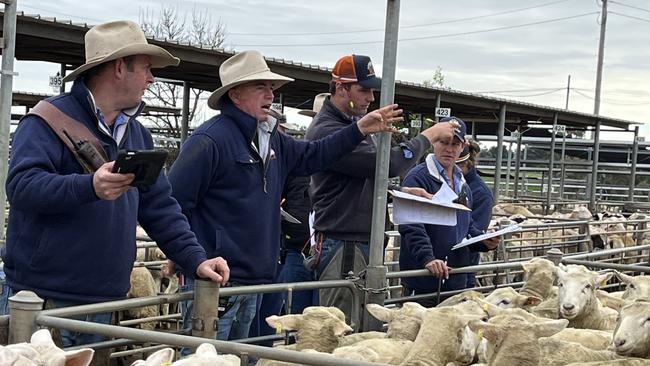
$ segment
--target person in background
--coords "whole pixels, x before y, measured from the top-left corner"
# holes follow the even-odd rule
[[[486,231],[492,218],[492,209],[494,201],[492,192],[478,174],[476,167],[480,153],[480,146],[476,141],[468,139],[468,144],[461,154],[456,163],[461,170],[472,193],[473,198],[471,214],[475,227],[482,231]],[[470,255],[470,265],[478,265],[480,261],[480,253],[473,251]],[[476,287],[476,278],[474,273],[470,273],[468,276],[467,288],[471,288]]]
[[[401,112],[394,103],[370,113],[336,134],[317,141],[298,141],[277,131],[278,118],[271,115],[271,105],[274,99],[274,91],[293,79],[271,72],[262,54],[256,51],[242,51],[224,61],[219,68],[219,75],[222,86],[213,92],[208,100],[208,106],[221,112],[198,127],[182,146],[180,153],[169,174],[174,196],[178,201],[200,243],[210,255],[221,255],[230,263],[230,286],[266,284],[275,282],[280,242],[280,207],[282,192],[288,175],[308,175],[326,168],[356,147],[368,134],[392,130],[392,123],[402,122]],[[254,294],[219,298],[223,303],[223,310],[219,316],[218,340],[248,338],[250,326],[258,309],[258,296]],[[190,328],[191,301],[184,304],[184,328]],[[193,277],[186,275],[184,291],[193,290]]]
[[[310,190],[315,213],[315,228],[319,240],[314,249],[317,257],[317,275],[319,280],[331,280],[344,278],[351,272],[358,274],[367,267],[371,226],[376,157],[376,136],[369,135],[355,150],[345,155],[323,172],[313,174]],[[348,127],[364,116],[375,99],[374,93],[380,89],[381,80],[375,74],[370,57],[361,55],[347,55],[339,59],[333,68],[330,89],[331,96],[325,100],[319,113],[315,116],[306,133],[306,139],[314,140],[329,136]],[[413,166],[438,137],[452,137],[454,124],[439,124],[423,131],[412,139],[392,148],[390,152],[389,177],[400,176]],[[355,329],[360,326],[358,316],[361,309],[353,309],[349,289],[328,289],[319,291],[320,304],[324,306],[338,306],[346,315],[346,319]],[[413,188],[411,193],[427,196],[427,192]]]
[[[497,247],[500,241],[499,237],[489,239],[452,251],[451,247],[469,236],[477,236],[483,233],[474,226],[470,211],[456,210],[456,225],[452,226],[428,224],[408,224],[399,226],[399,231],[402,237],[399,260],[400,270],[412,270],[426,268],[434,276],[402,278],[405,296],[435,293],[440,285],[442,291],[460,290],[467,287],[467,274],[448,275],[451,267],[463,267],[469,265],[470,252],[491,250]],[[454,117],[442,118],[440,124],[454,122],[460,125],[452,137],[437,140],[433,145],[434,154],[429,154],[424,162],[413,168],[406,176],[403,185],[410,187],[420,187],[433,194],[437,193],[445,184],[458,195],[456,202],[473,208],[473,197],[461,171],[455,164],[466,144],[465,138],[466,128],[464,121]],[[423,306],[434,306],[437,304],[430,299],[418,300]]]

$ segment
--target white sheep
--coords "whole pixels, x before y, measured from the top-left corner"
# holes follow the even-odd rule
[[[382,338],[380,339],[369,339],[362,341],[350,346],[339,347],[332,352],[335,357],[345,359],[356,360],[381,363],[393,365],[398,365],[403,361],[410,351],[413,345],[412,341],[400,339]]]
[[[425,309],[422,305],[412,302],[407,302],[397,309],[392,309],[381,306],[377,304],[367,304],[366,308],[368,312],[380,321],[388,323],[388,327],[385,336],[388,338],[414,341],[420,329],[421,319],[417,312]]]
[[[619,319],[613,338],[613,345],[616,352],[620,355],[646,358],[650,358],[650,302],[642,300],[631,301],[620,310]]]
[[[583,328],[603,330],[614,330],[616,317],[605,310],[606,308],[602,307],[596,296],[596,291],[600,285],[606,283],[614,273],[599,274],[589,270],[583,266],[572,265],[566,266],[560,264],[557,271],[559,292],[558,295],[558,310],[561,317],[570,321],[569,326],[576,328]]]
[[[339,344],[339,338],[345,334],[351,332],[352,328],[345,323],[345,316],[341,310],[335,307],[329,307],[314,306],[304,309],[303,314],[296,314],[281,316],[272,315],[266,318],[268,325],[280,332],[287,330],[297,330],[296,341],[292,348],[296,350],[312,349],[317,351],[331,353]]]
[[[443,307],[441,308],[432,308],[422,312],[422,324],[418,335],[409,353],[400,365],[405,366],[418,366],[422,365],[435,366],[444,366],[451,362],[455,362],[459,357],[459,351],[465,331],[465,327],[470,320],[481,318],[475,315],[468,315],[460,314],[459,310],[452,307]]]
[[[202,343],[196,350],[195,354],[191,355],[186,358],[177,361],[172,364],[174,366],[239,366],[241,362],[238,356],[230,355],[219,355],[213,345],[208,343]]]
[[[155,282],[149,270],[145,267],[134,267],[131,272],[130,279],[131,286],[127,295],[130,298],[136,298],[154,296],[158,295]],[[132,319],[139,319],[153,317],[159,315],[158,306],[156,305],[151,305],[128,309],[126,312],[127,316]],[[147,330],[153,330],[155,327],[155,322],[138,323],[139,328]]]
[[[650,299],[650,276],[630,276],[617,271],[615,271],[616,276],[624,283],[626,284],[626,288],[621,297],[625,299],[633,300],[638,299]]]
[[[155,352],[148,356],[146,360],[137,360],[132,363],[131,366],[158,366],[171,365],[174,360],[175,356],[175,351],[171,348],[164,348]]]
[[[485,301],[503,308],[526,308],[538,305],[542,302],[542,299],[536,296],[530,295],[524,295],[517,292],[511,287],[506,287],[493,290],[489,295],[485,297]]]
[[[545,365],[540,360],[540,350],[538,344],[538,338],[552,335],[565,328],[569,321],[564,320],[548,320],[541,322],[531,323],[517,315],[501,315],[491,318],[488,322],[476,321],[470,321],[469,326],[472,330],[481,334],[487,341],[486,357],[488,365],[493,366],[507,365],[530,366]]]
[[[31,338],[29,343],[12,344],[4,347],[0,346],[0,364],[4,366],[88,366],[92,360],[94,354],[94,350],[89,348],[85,348],[73,351],[65,351],[57,347],[52,339],[50,331],[46,329],[41,329],[32,334]]]
[[[534,258],[529,261],[522,263],[522,267],[524,271],[524,279],[525,283],[519,292],[523,295],[537,297],[543,300],[549,299],[553,294],[553,284],[556,278],[556,268],[553,262],[543,258]]]

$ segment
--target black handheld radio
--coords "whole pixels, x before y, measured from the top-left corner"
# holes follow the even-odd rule
[[[62,131],[71,142],[77,154],[91,167],[96,171],[106,162],[102,157],[98,151],[91,143],[86,140],[75,141],[64,128]]]

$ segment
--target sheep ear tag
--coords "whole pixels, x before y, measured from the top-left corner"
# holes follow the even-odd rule
[[[276,325],[275,330],[276,330],[276,334],[281,334],[282,332],[282,324],[278,322]]]
[[[484,334],[484,330],[483,329],[479,329],[477,333],[477,335],[479,339],[479,341],[483,339]]]
[[[487,313],[489,308],[489,305],[486,303],[484,303],[482,307],[485,312]]]

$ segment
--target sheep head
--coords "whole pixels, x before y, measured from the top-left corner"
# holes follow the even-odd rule
[[[557,267],[558,285],[558,298],[559,312],[562,318],[569,319],[575,319],[585,314],[586,309],[592,308],[597,301],[595,292],[601,284],[605,283],[613,276],[612,272],[601,274],[589,270],[583,266],[572,265],[566,266],[561,264]]]
[[[624,356],[629,356],[646,358],[650,356],[650,302],[642,300],[637,300],[628,304],[621,309],[615,331],[613,337],[613,346],[617,354]]]

